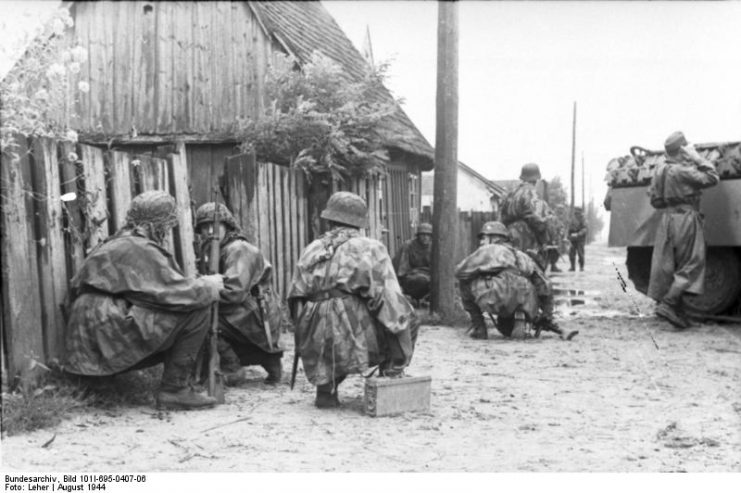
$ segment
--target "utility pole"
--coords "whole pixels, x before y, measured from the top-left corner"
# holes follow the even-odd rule
[[[584,154],[582,151],[582,155],[581,180],[581,202],[582,208],[585,212],[586,211],[585,204],[585,171],[584,158]]]
[[[572,214],[575,206],[575,157],[576,125],[577,103],[574,101],[573,110],[572,142],[571,174],[570,193],[570,207]]]
[[[438,5],[438,32],[436,118],[436,131],[434,177],[433,220],[431,310],[438,313],[444,321],[454,314],[455,294],[454,259],[458,226],[457,199],[457,178],[458,104],[458,1],[440,1]]]

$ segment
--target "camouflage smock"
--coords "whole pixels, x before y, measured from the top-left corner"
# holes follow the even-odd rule
[[[657,301],[661,300],[668,294],[675,298],[685,292],[695,294],[703,294],[706,262],[706,248],[704,236],[702,217],[699,211],[701,190],[716,185],[719,181],[719,175],[712,163],[706,160],[698,165],[687,163],[682,160],[667,157],[665,163],[657,166],[651,186],[662,186],[661,194],[669,206],[661,210],[662,214],[657,228],[652,257],[648,296]],[[656,183],[659,176],[665,176],[662,183]]]
[[[537,289],[530,279],[538,269],[536,263],[526,254],[507,244],[488,244],[480,247],[456,266],[455,276],[460,280],[460,289],[464,307],[468,304],[475,303],[481,311],[508,317],[514,315],[516,310],[522,310],[532,321],[537,316],[539,307]]]
[[[547,243],[547,232],[546,217],[549,209],[545,201],[539,198],[534,185],[527,182],[521,182],[517,188],[506,196],[501,208],[501,219],[510,232],[513,246],[523,251],[532,250],[539,253]]]
[[[218,291],[203,280],[185,277],[171,254],[149,238],[139,229],[121,231],[93,250],[71,282],[72,293],[76,296],[71,307],[69,320],[67,325],[65,370],[76,374],[101,376],[115,374],[130,368],[145,358],[156,353],[188,314],[197,309],[204,309],[218,299]]]
[[[224,288],[221,292],[219,307],[220,331],[232,340],[235,333],[240,340],[242,337],[269,354],[284,351],[279,342],[281,329],[287,322],[280,300],[272,285],[272,266],[258,249],[239,234],[229,233],[221,240],[220,249],[219,271],[224,277]],[[202,253],[199,263],[199,271],[206,274],[209,263],[209,241],[202,245]],[[268,340],[265,332],[263,318],[257,299],[258,295],[262,296],[263,309],[269,323],[272,345],[268,344]]]
[[[413,350],[412,332],[417,323],[415,311],[402,293],[385,246],[377,240],[361,236],[356,229],[342,227],[331,230],[307,246],[297,263],[289,296],[292,300],[304,300],[304,305],[296,321],[296,331],[305,372],[308,379],[313,385],[322,385],[331,382],[335,376],[365,371],[370,365],[379,364],[388,357],[378,342],[385,337],[396,337],[408,364],[411,359]],[[321,299],[321,294],[332,291],[347,294]]]

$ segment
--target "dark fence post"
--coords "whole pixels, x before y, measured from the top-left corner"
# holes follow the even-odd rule
[[[60,173],[57,155],[57,144],[50,138],[36,138],[33,143],[34,187],[35,206],[38,223],[38,262],[45,353],[47,360],[60,359],[64,348],[64,333],[65,327],[62,306],[67,293],[67,270],[64,240],[62,204],[60,194]]]

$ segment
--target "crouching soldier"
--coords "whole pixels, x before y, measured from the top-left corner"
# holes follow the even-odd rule
[[[428,223],[421,223],[417,229],[416,238],[408,241],[400,249],[396,266],[397,277],[404,293],[408,295],[414,300],[418,301],[424,298],[430,293],[431,273],[430,269],[431,261],[431,250],[432,226]]]
[[[504,336],[525,337],[526,333],[516,322],[534,324],[536,337],[544,330],[558,333],[563,338],[569,340],[576,335],[576,331],[565,334],[553,320],[553,298],[550,285],[542,271],[530,256],[511,246],[508,229],[501,222],[486,222],[479,234],[483,244],[472,254],[464,259],[456,268],[456,276],[459,280],[459,287],[464,308],[470,314],[473,327],[472,337],[476,339],[487,339],[488,335],[483,313],[487,312],[497,316],[497,328]]]
[[[225,384],[233,386],[245,383],[247,376],[243,366],[260,365],[267,373],[266,384],[274,385],[280,382],[282,375],[281,359],[284,352],[279,340],[282,327],[289,322],[284,316],[279,297],[272,288],[272,267],[259,250],[243,236],[232,214],[224,205],[211,202],[203,205],[196,211],[196,229],[204,240],[198,265],[200,273],[207,273],[210,260],[210,241],[215,235],[220,239],[219,272],[224,278],[224,288],[219,299],[218,348]]]
[[[105,376],[164,363],[161,384],[156,396],[157,407],[192,409],[216,405],[216,399],[195,392],[189,387],[196,356],[208,331],[210,307],[218,299],[223,283],[220,275],[206,276],[196,279],[185,277],[170,253],[163,248],[164,239],[177,221],[177,209],[175,199],[164,191],[149,191],[132,199],[125,226],[90,253],[71,282],[72,305],[67,326],[66,355],[63,367],[68,373],[90,376]]]
[[[317,387],[315,406],[322,408],[339,406],[338,387],[348,374],[364,372],[370,366],[378,365],[381,376],[399,376],[411,360],[419,324],[414,309],[402,292],[392,267],[391,260],[383,244],[376,240],[362,236],[359,228],[367,227],[367,209],[364,199],[350,192],[337,192],[331,196],[321,217],[329,222],[330,230],[307,246],[297,263],[289,296],[289,306],[295,322],[296,347],[301,357],[307,379]]]

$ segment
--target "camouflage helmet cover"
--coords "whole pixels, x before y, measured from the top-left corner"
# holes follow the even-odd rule
[[[131,227],[142,226],[148,224],[159,229],[173,227],[178,224],[178,218],[177,214],[178,210],[175,199],[167,192],[159,190],[155,190],[142,193],[133,198],[129,209],[127,213],[126,220],[127,225]]]
[[[523,165],[521,171],[520,180],[526,181],[531,180],[537,180],[541,179],[541,175],[539,167],[536,163],[528,163]]]
[[[504,224],[500,222],[496,221],[489,221],[484,224],[479,234],[479,237],[486,235],[494,235],[501,236],[506,238],[510,238],[510,234],[508,230]]]
[[[432,225],[428,223],[424,222],[426,223],[420,223],[417,228],[416,234],[418,235],[425,234],[431,235],[432,233]]]
[[[226,206],[220,203],[208,202],[199,207],[196,212],[196,228],[205,223],[212,222],[214,218],[214,214],[216,214],[217,221],[224,223],[229,229],[239,229],[232,213],[228,210]]]
[[[359,196],[350,192],[341,191],[333,194],[328,200],[326,208],[321,212],[321,218],[343,224],[359,228],[364,228],[368,226],[367,209],[366,202]]]

